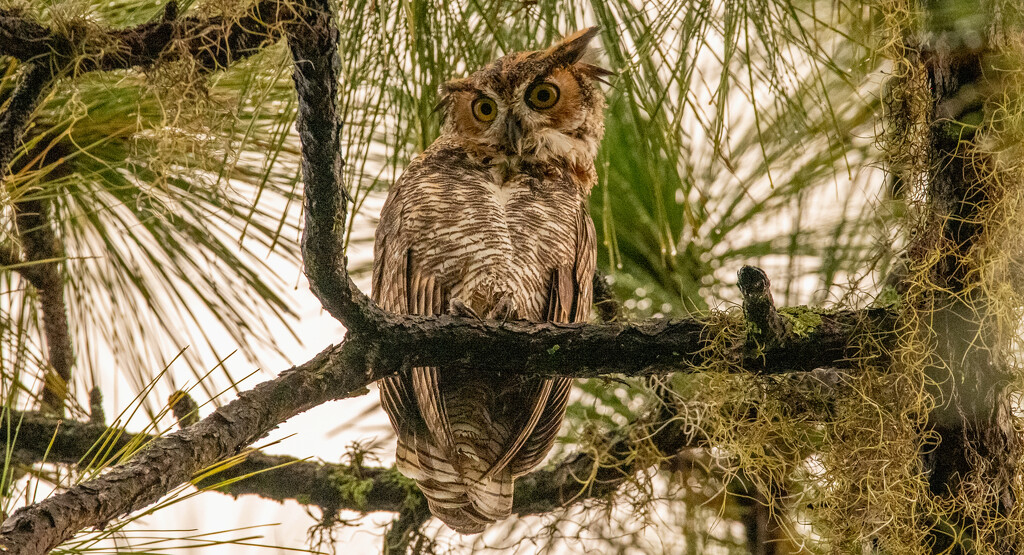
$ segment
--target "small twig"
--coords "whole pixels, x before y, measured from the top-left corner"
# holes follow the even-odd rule
[[[176,0],[171,0],[164,6],[164,10],[161,17],[162,21],[166,22],[170,22],[176,20],[178,16],[178,4]]]
[[[199,411],[199,405],[192,398],[187,391],[179,390],[171,394],[168,399],[168,405],[173,414],[178,422],[179,428],[183,429],[196,423],[200,420]]]
[[[105,412],[103,406],[103,397],[102,392],[99,388],[94,386],[89,393],[90,416],[89,420],[90,424],[105,426],[106,422]]]
[[[744,316],[748,324],[747,334],[751,344],[757,343],[762,348],[770,348],[781,344],[786,333],[785,324],[782,317],[776,309],[770,289],[770,282],[765,272],[760,268],[748,265],[741,268],[738,273],[738,280],[737,284],[743,297],[743,304]]]
[[[383,547],[382,551],[384,555],[405,555],[409,553],[416,554],[424,551],[417,545],[425,539],[419,529],[432,517],[424,501],[415,505],[403,507],[386,531],[383,540]]]
[[[606,322],[622,321],[622,305],[615,296],[613,289],[607,280],[608,276],[603,272],[599,270],[593,275],[593,304],[601,321]]]

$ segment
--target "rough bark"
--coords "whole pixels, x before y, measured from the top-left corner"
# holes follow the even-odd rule
[[[72,367],[74,359],[67,307],[65,300],[63,266],[64,251],[54,227],[52,201],[40,196],[44,193],[36,188],[28,193],[29,198],[15,203],[17,234],[22,246],[25,268],[32,268],[32,272],[24,275],[36,291],[43,322],[43,330],[46,341],[48,369],[44,372],[44,382],[41,394],[41,409],[48,412],[62,413],[72,375]]]
[[[6,108],[0,116],[0,183],[6,177],[9,166],[14,155],[20,144],[33,112],[42,98],[48,90],[53,74],[52,68],[45,60],[27,64],[23,70],[19,81],[12,95]]]
[[[560,370],[550,363],[539,370],[526,365],[501,362],[502,370],[510,373],[588,377],[616,373],[623,368],[632,368],[631,376],[687,370],[687,363],[698,365],[721,356],[720,352],[700,351],[700,334],[680,335],[649,329],[645,323],[632,326],[614,324],[588,325],[570,329],[553,329],[547,324],[515,323],[514,328],[480,321],[450,322],[449,329],[439,322],[423,319],[400,324],[420,340],[389,345],[386,338],[359,336],[346,339],[342,345],[330,347],[309,362],[283,372],[278,378],[261,384],[197,423],[153,442],[126,463],[112,468],[108,473],[31,506],[19,509],[0,528],[0,545],[25,554],[44,553],[83,528],[100,525],[152,503],[206,467],[242,451],[281,422],[318,404],[365,393],[368,385],[389,374],[442,359],[427,352],[432,346],[446,341],[459,343],[460,330],[467,330],[480,345],[488,345],[487,328],[502,336],[501,346],[446,355],[453,364],[461,361],[472,367],[495,367],[510,352],[532,353],[527,359],[544,357],[545,335],[561,338],[584,335],[584,341],[562,341],[567,355]],[[623,332],[637,341],[690,353],[685,357],[657,362],[649,359],[627,363],[616,360],[634,356],[639,348],[615,355],[615,359],[605,361],[616,370],[601,371],[600,361],[592,360],[587,352],[616,337],[615,332]],[[520,497],[521,514],[528,514],[577,494],[574,467],[592,468],[592,461],[580,459],[563,467],[562,474],[533,488],[539,493]],[[623,481],[622,469],[611,469],[612,476],[600,475],[594,487],[615,487]],[[817,342],[813,335],[798,339],[794,352],[810,350]],[[708,326],[707,322],[692,320],[677,323],[686,328]],[[788,371],[814,370],[818,363],[811,366],[785,365]],[[859,325],[845,323],[842,333],[858,333]],[[389,352],[385,357],[363,356],[369,352]],[[765,360],[742,359],[759,368]],[[735,353],[744,352],[742,340],[735,345]],[[381,359],[394,362],[398,366],[378,365]],[[824,364],[843,365],[844,360],[831,360]],[[862,316],[849,313],[862,325]],[[818,357],[798,361],[823,360]]]
[[[0,526],[0,547],[10,552],[28,555],[46,553],[85,527],[104,525],[115,518],[153,503],[173,488],[192,479],[197,472],[225,458],[236,455],[245,447],[262,437],[280,422],[327,400],[360,394],[374,378],[346,371],[339,359],[340,346],[332,346],[305,364],[287,370],[279,377],[240,394],[238,399],[222,407],[195,425],[156,440],[125,463],[114,467],[107,473],[17,511]]]
[[[188,53],[199,66],[208,70],[224,69],[233,62],[249,57],[280,38],[282,24],[292,19],[291,7],[293,3],[286,0],[265,0],[254,4],[241,16],[237,18],[192,16],[174,19],[172,10],[168,10],[163,20],[123,29],[86,29],[84,22],[71,22],[60,32],[48,29],[15,10],[0,9],[0,55],[9,55],[23,61],[42,59],[61,65],[74,61],[74,71],[78,73],[100,70],[116,70],[151,65],[167,55],[178,45],[182,49],[174,54]]]
[[[70,381],[73,356],[64,292],[64,283],[61,267],[62,249],[53,228],[49,200],[42,197],[39,188],[24,192],[24,198],[15,203],[17,234],[21,248],[7,247],[4,258],[11,258],[18,271],[36,290],[41,310],[48,354],[49,367],[44,373],[44,384],[41,396],[43,410],[60,413],[67,395],[67,385]],[[20,145],[32,114],[50,87],[56,67],[55,63],[45,59],[26,65],[8,105],[0,117],[0,184],[4,181],[15,152]]]
[[[1020,443],[1011,410],[1006,362],[997,346],[1000,331],[993,327],[990,302],[980,281],[978,249],[988,238],[988,225],[1000,201],[1001,187],[990,156],[975,149],[981,136],[977,122],[983,120],[985,95],[996,90],[985,74],[984,49],[959,43],[954,35],[939,33],[931,44],[921,45],[919,61],[927,73],[932,105],[929,121],[929,166],[927,182],[929,229],[910,250],[911,256],[939,252],[938,259],[912,260],[915,264],[931,264],[928,277],[935,285],[920,301],[922,310],[931,311],[930,338],[941,364],[927,369],[936,406],[929,418],[929,428],[939,435],[938,445],[923,458],[932,494],[954,502],[952,514],[934,515],[929,539],[933,553],[967,553],[984,523],[974,518],[1006,517],[1014,505],[1013,482],[1020,459]],[[1002,553],[1020,552],[1022,547],[1015,533],[993,539]],[[991,510],[971,515],[962,511],[964,502],[991,504]]]
[[[287,37],[294,64],[293,78],[298,98],[297,128],[303,149],[302,164],[305,222],[302,238],[302,250],[305,269],[311,289],[321,302],[325,310],[351,330],[369,330],[373,326],[367,319],[383,315],[358,288],[348,275],[344,246],[344,234],[348,213],[349,196],[341,174],[344,164],[340,139],[342,122],[337,111],[337,92],[339,72],[338,33],[328,0],[309,0],[307,9],[297,10],[298,22]]]

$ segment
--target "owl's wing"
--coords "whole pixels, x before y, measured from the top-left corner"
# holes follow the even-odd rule
[[[437,367],[414,367],[411,372],[413,390],[421,416],[443,452],[450,457],[454,450],[454,437],[443,396],[443,392]],[[440,284],[433,275],[424,275],[413,270],[409,290],[410,312],[414,314],[434,316],[441,314],[445,305]]]
[[[596,265],[596,233],[585,203],[578,212],[577,223],[577,240],[574,263],[557,267],[552,276],[548,299],[547,320],[554,322],[586,322],[590,314],[593,297],[592,280]],[[565,413],[572,382],[570,378],[555,378],[545,381],[551,384],[550,394],[546,398],[540,398],[534,408],[536,423],[528,437],[524,438],[510,465],[511,474],[517,477],[533,469],[548,453],[556,437]]]
[[[394,196],[388,199],[382,211],[375,242],[375,256],[372,280],[372,298],[383,308],[394,313],[434,316],[441,314],[446,304],[441,286],[435,276],[418,271],[408,239],[402,229],[402,190],[399,182],[396,186]],[[405,442],[416,434],[418,426],[425,423],[428,429],[434,432],[443,451],[450,453],[453,448],[453,436],[438,380],[437,367],[417,367],[412,369],[410,382],[401,376],[390,376],[380,381],[382,406],[399,433],[399,453],[406,450]],[[418,414],[424,422],[410,422]]]
[[[408,242],[402,235],[402,199],[397,185],[383,208],[375,239],[374,258],[371,286],[371,297],[382,309],[399,314],[408,314],[410,306],[408,301],[410,248]],[[409,420],[410,414],[416,414],[408,409],[415,407],[415,400],[401,378],[397,376],[390,376],[379,381],[382,405],[398,433],[400,443],[405,432],[411,432],[412,424]]]

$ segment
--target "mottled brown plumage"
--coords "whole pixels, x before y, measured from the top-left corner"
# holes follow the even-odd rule
[[[437,315],[448,311],[485,317],[564,322],[585,322],[590,312],[596,251],[594,226],[587,210],[587,198],[597,179],[593,161],[603,133],[603,98],[594,83],[609,73],[582,60],[596,28],[574,34],[546,50],[506,55],[468,77],[447,83],[441,93],[442,132],[439,138],[409,166],[390,191],[376,235],[372,296],[384,309],[405,314]],[[416,480],[427,499],[432,513],[460,533],[474,533],[511,514],[514,478],[534,468],[548,454],[562,421],[571,384],[569,379],[523,380],[507,378],[461,380],[443,377],[436,368],[415,368],[410,374],[381,380],[381,401],[398,435],[397,459],[399,471]]]

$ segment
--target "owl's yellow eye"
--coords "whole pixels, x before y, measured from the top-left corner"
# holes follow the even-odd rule
[[[559,98],[559,91],[558,87],[550,83],[541,83],[534,86],[527,92],[526,99],[528,105],[534,109],[541,110],[550,108],[556,104]]]
[[[497,106],[494,100],[486,97],[480,97],[473,102],[472,107],[472,111],[475,118],[482,122],[488,122],[494,119],[497,114]]]

